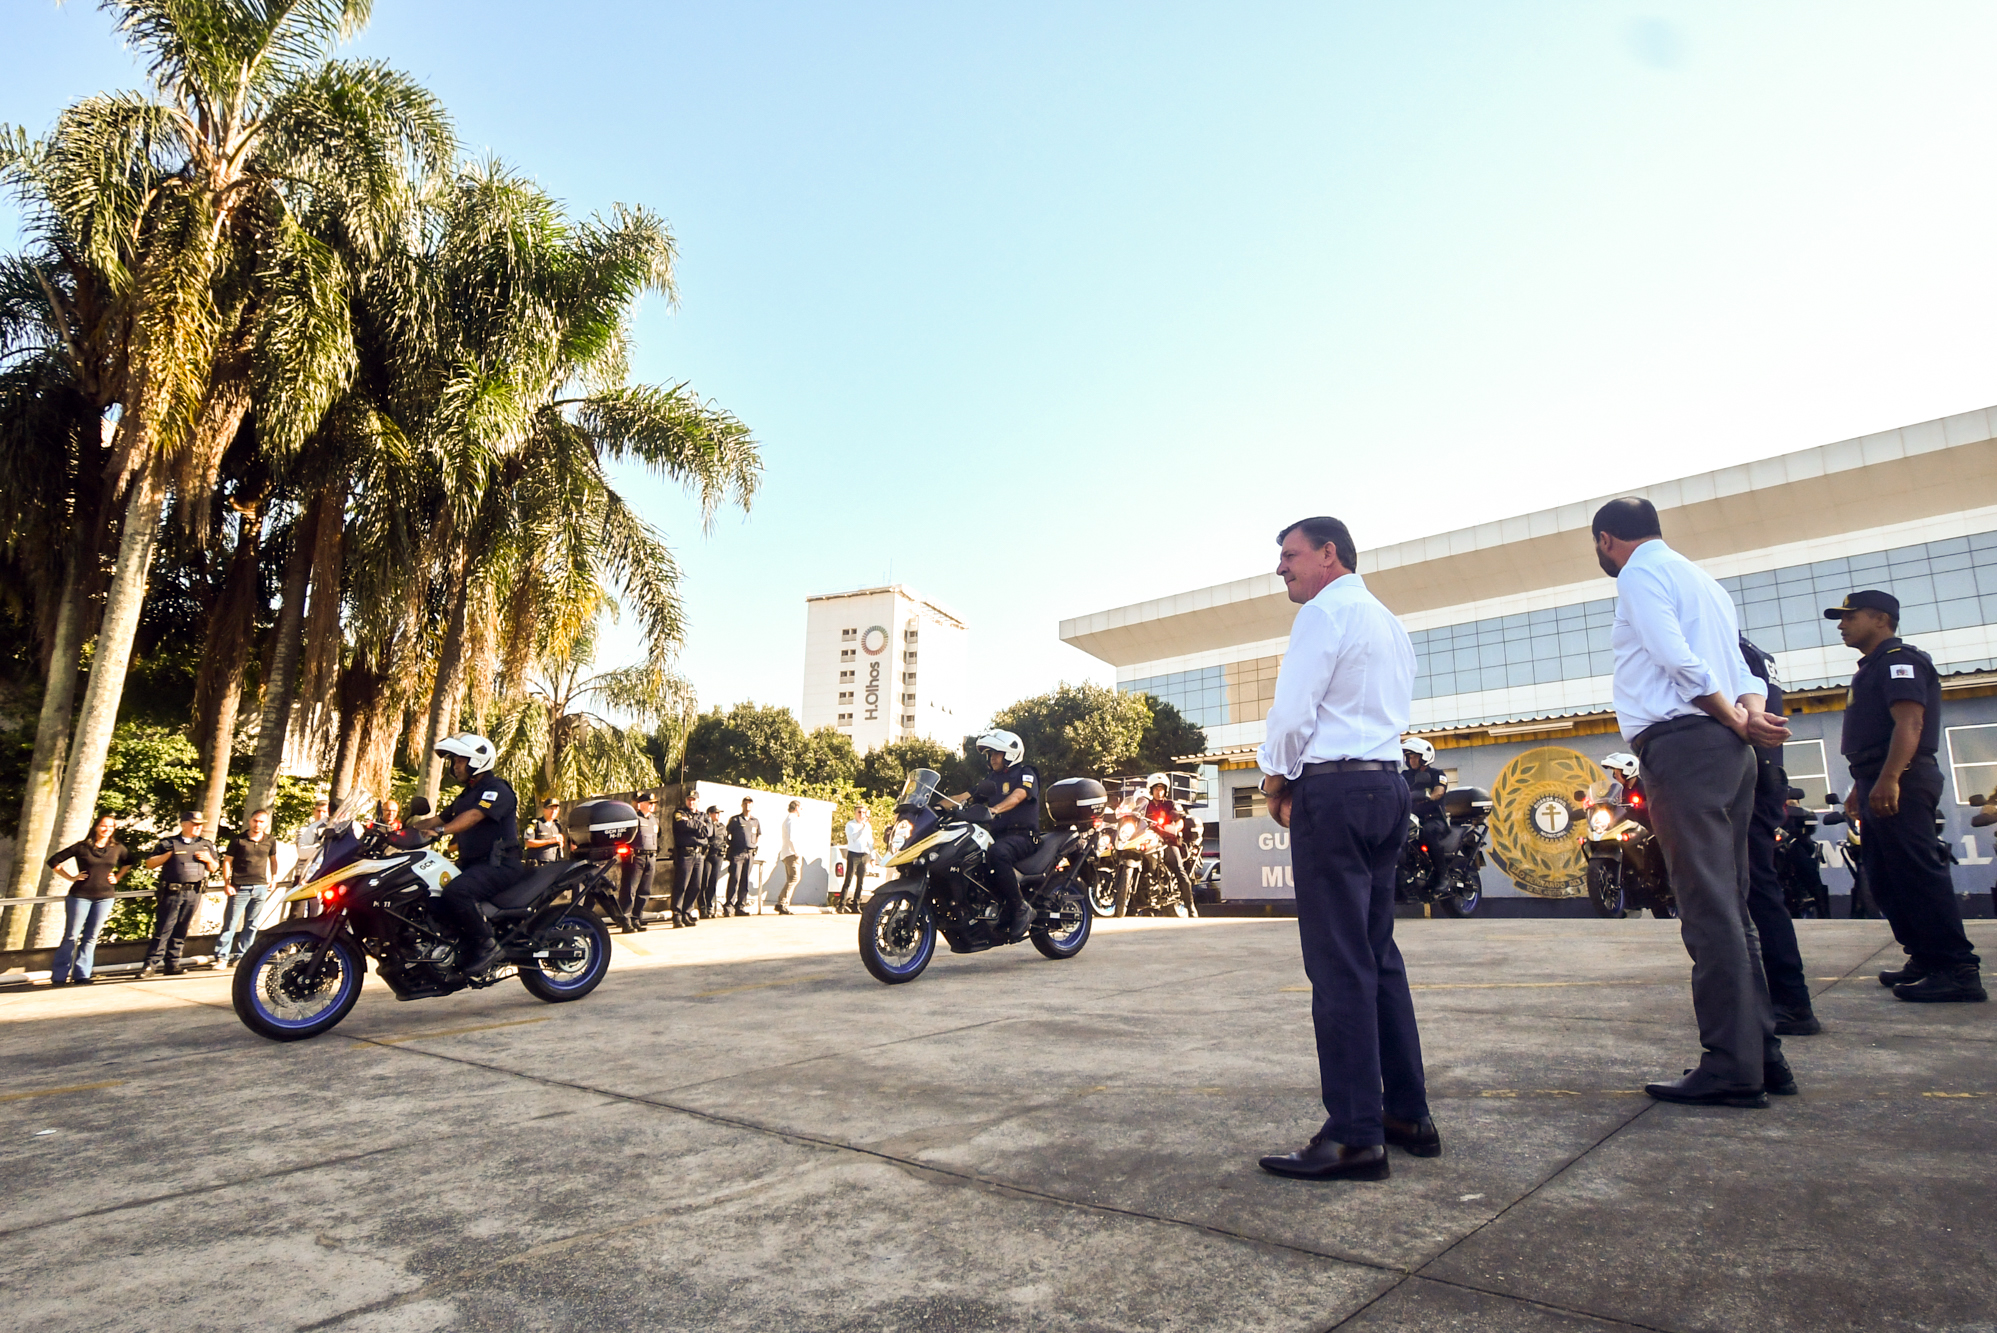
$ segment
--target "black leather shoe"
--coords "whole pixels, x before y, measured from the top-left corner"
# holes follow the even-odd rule
[[[648,931],[648,924],[642,916],[633,917],[633,929],[637,932],[642,933]]]
[[[52,987],[59,987],[71,984],[68,979],[51,977],[49,984]]]
[[[1439,1135],[1431,1117],[1424,1117],[1418,1121],[1406,1121],[1390,1117],[1383,1117],[1384,1137],[1388,1145],[1398,1147],[1415,1157],[1432,1158],[1442,1155],[1442,1147]]]
[[[1944,971],[1932,972],[1914,982],[1895,986],[1892,991],[1896,999],[1915,1002],[1982,1002],[1987,1000],[1987,993],[1980,980],[1980,968],[1973,965]]]
[[[1819,1034],[1822,1030],[1822,1025],[1811,1009],[1787,1010],[1777,1008],[1775,1012],[1775,1024],[1774,1031],[1777,1036],[1806,1036]]]
[[[1763,1064],[1765,1094],[1776,1096],[1793,1096],[1799,1093],[1791,1068],[1784,1062]]]
[[[1376,1181],[1389,1179],[1390,1169],[1384,1145],[1354,1147],[1337,1143],[1319,1135],[1304,1148],[1287,1154],[1261,1157],[1259,1165],[1267,1172],[1292,1178],[1314,1180],[1351,1180]]]
[[[1035,918],[1035,913],[1031,905],[1023,903],[1012,909],[1008,925],[1008,940],[1015,943],[1026,939],[1030,932]]]
[[[486,971],[503,956],[503,950],[495,940],[488,939],[482,943],[466,946],[466,957],[460,969],[467,977],[480,975]]]
[[[1878,975],[1880,986],[1891,989],[1898,986],[1917,982],[1927,975],[1927,971],[1915,965],[1910,961],[1904,968],[1883,970]]]
[[[1766,1109],[1769,1105],[1765,1091],[1759,1088],[1743,1088],[1724,1085],[1715,1077],[1702,1071],[1687,1070],[1684,1078],[1668,1082],[1647,1084],[1644,1090],[1650,1096],[1658,1100],[1682,1104],[1720,1106],[1748,1109]]]
[[[159,965],[152,963],[144,963],[134,979],[142,980],[159,973]]]

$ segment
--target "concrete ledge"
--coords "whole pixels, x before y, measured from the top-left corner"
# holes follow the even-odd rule
[[[150,946],[150,941],[125,941],[99,944],[96,949],[93,972],[101,972],[120,969],[128,966],[135,970],[141,965]],[[55,948],[0,951],[0,974],[15,972],[48,971],[52,968]],[[187,936],[183,950],[183,957],[211,957],[219,935]]]

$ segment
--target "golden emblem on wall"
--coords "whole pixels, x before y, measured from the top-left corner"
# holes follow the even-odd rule
[[[1530,749],[1511,760],[1498,775],[1492,790],[1493,808],[1489,823],[1491,857],[1522,891],[1537,896],[1553,898],[1578,896],[1585,891],[1586,860],[1577,837],[1584,818],[1574,793],[1606,777],[1596,762],[1575,750],[1555,745]]]

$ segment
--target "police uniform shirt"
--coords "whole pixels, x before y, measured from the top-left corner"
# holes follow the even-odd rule
[[[1870,781],[1882,768],[1894,730],[1891,704],[1902,701],[1920,703],[1924,710],[1916,756],[1933,759],[1939,749],[1941,720],[1941,690],[1938,672],[1927,654],[1893,636],[1860,661],[1848,691],[1839,747],[1854,775]]]
[[[534,848],[528,852],[529,858],[539,863],[552,863],[560,859],[562,828],[558,821],[550,819],[541,819],[533,822],[531,835],[535,840],[556,839],[550,845]]]
[[[476,825],[455,835],[460,867],[518,861],[521,846],[517,823],[517,799],[513,788],[503,779],[491,773],[472,776],[442,814],[442,822],[447,823],[469,811],[478,811],[482,817]]]
[[[647,853],[656,853],[659,847],[659,822],[656,815],[640,812],[637,819],[633,844],[635,851]]]
[[[727,853],[728,838],[725,826],[722,821],[711,816],[704,816],[703,821],[707,828],[705,851],[708,859],[723,859]]]
[[[1417,817],[1427,817],[1440,814],[1441,808],[1439,801],[1433,793],[1447,784],[1441,772],[1426,766],[1419,770],[1411,768],[1404,769],[1403,776],[1410,790],[1412,801],[1411,810]]]
[[[155,844],[149,856],[166,854],[170,857],[159,869],[161,887],[187,887],[202,884],[209,873],[207,867],[197,859],[197,853],[204,851],[214,858],[216,849],[211,841],[202,837],[187,839],[176,834]]]
[[[994,833],[1018,830],[1035,831],[1038,827],[1038,794],[1039,776],[1036,769],[1022,763],[1011,765],[993,774],[980,783],[973,795],[982,804],[994,807],[1016,791],[1025,790],[1026,798],[1013,808],[995,816],[991,828]]]
[[[760,822],[752,815],[739,814],[730,818],[727,824],[729,854],[736,855],[750,853],[756,850],[760,837]]]
[[[673,845],[676,858],[703,855],[705,835],[704,821],[698,813],[681,807],[674,812],[672,825]]]

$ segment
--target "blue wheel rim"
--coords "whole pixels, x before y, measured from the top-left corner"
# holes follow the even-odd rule
[[[556,927],[573,926],[575,935],[589,952],[582,966],[574,973],[551,970],[544,959],[532,960],[538,974],[546,984],[555,989],[564,991],[578,989],[590,983],[606,965],[607,955],[601,947],[596,931],[580,918],[564,916]]]
[[[259,960],[249,991],[251,1002],[260,1017],[275,1028],[294,1031],[312,1027],[343,1007],[360,984],[360,972],[350,949],[339,940],[333,941],[328,950],[328,960],[337,962],[340,972],[337,982],[331,989],[314,992],[316,1004],[309,1013],[288,1015],[273,1009],[270,1000],[281,984],[284,974],[293,968],[308,963],[317,945],[301,939],[296,943],[265,953]]]

